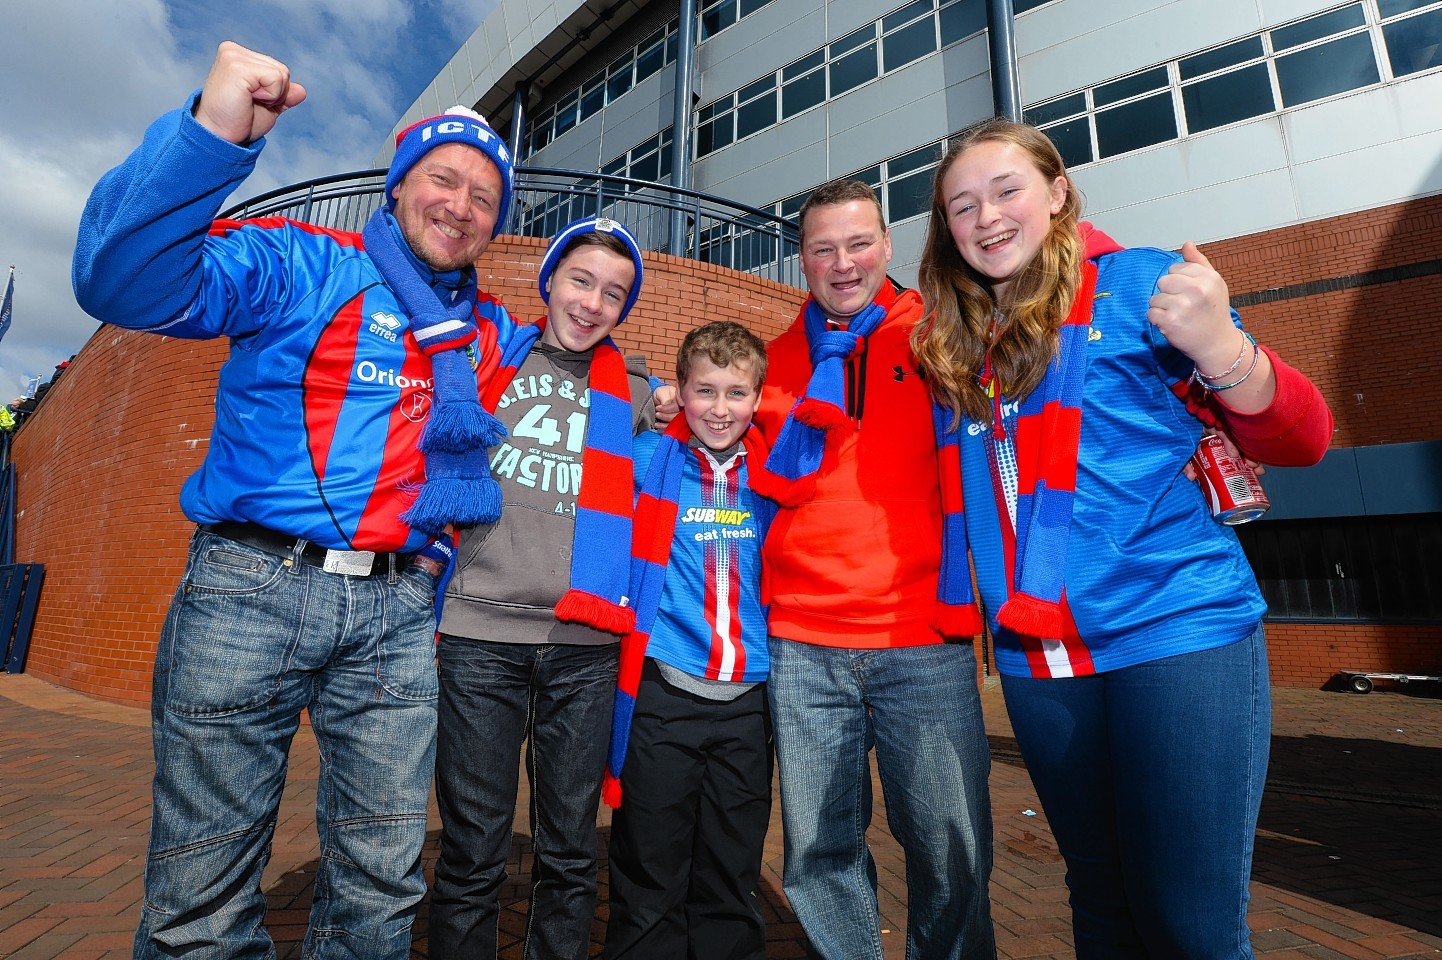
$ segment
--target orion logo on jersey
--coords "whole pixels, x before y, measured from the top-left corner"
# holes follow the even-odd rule
[[[409,421],[419,423],[427,419],[432,403],[431,392],[433,388],[433,378],[405,377],[392,368],[382,368],[370,360],[363,360],[355,366],[354,376],[358,381],[399,388],[402,392],[397,401],[397,410]]]

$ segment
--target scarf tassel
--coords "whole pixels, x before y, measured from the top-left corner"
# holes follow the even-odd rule
[[[622,802],[622,793],[619,779],[613,776],[608,770],[603,776],[602,789],[602,797],[607,806],[613,809],[620,807]]]
[[[939,600],[935,605],[931,627],[944,637],[972,638],[982,633],[983,626],[980,613],[975,603],[959,604],[950,604]]]
[[[610,601],[583,590],[572,588],[561,598],[555,609],[555,616],[557,620],[584,624],[609,633],[625,636],[635,629],[636,618],[634,609]]]
[[[803,398],[795,407],[793,411],[794,418],[801,423],[828,432],[843,430],[852,427],[852,420],[837,405],[810,398]]]
[[[815,495],[816,479],[814,472],[794,479],[789,479],[767,469],[758,463],[748,465],[751,488],[757,493],[784,508],[795,508],[809,501]]]
[[[1016,632],[1027,636],[1044,639],[1059,639],[1063,633],[1063,618],[1060,604],[1056,601],[1045,600],[1025,593],[1018,592],[1012,595],[998,610],[997,617],[999,623]]]
[[[496,521],[501,516],[501,491],[498,483],[489,476],[474,478],[432,476],[422,486],[414,503],[400,518],[410,526],[433,534],[438,533],[450,522],[460,526],[472,526]]]
[[[622,790],[620,780],[630,728],[636,704],[635,695],[623,689],[618,689],[613,710],[613,725],[609,755],[602,785],[602,798],[608,807],[617,808],[622,804]]]
[[[420,446],[423,452],[464,453],[471,451],[477,442],[486,447],[494,446],[509,436],[503,424],[476,401],[440,401],[433,405]]]

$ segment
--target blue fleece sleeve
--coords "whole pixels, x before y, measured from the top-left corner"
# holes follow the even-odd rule
[[[75,294],[82,308],[101,321],[128,328],[162,331],[171,335],[197,338],[248,333],[256,326],[245,293],[252,264],[208,249],[210,225],[227,197],[251,173],[265,140],[241,147],[215,136],[194,119],[188,106],[160,117],[147,131],[142,144],[122,164],[105,175],[92,192],[81,219],[72,271]]]
[[[642,487],[652,459],[661,441],[661,435],[650,431],[646,431],[634,436],[632,457],[634,486],[638,494]]]

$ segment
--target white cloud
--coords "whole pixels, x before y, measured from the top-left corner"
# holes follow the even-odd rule
[[[367,167],[394,120],[478,24],[495,0],[227,0],[129,0],[101,3],[90,0],[8,0],[0,30],[0,89],[7,90],[0,132],[0,271],[13,262],[17,267],[14,321],[0,345],[0,399],[16,395],[31,374],[49,375],[56,363],[78,350],[98,325],[76,306],[68,278],[79,216],[93,183],[137,145],[147,124],[201,86],[218,42],[229,38],[283,60],[308,91],[308,101],[281,118],[256,171],[235,199],[310,178]]]

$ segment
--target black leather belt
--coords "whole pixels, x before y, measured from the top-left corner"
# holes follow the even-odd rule
[[[297,543],[301,541],[304,545],[299,555],[302,562],[323,569],[329,552],[327,548],[291,535],[279,533],[254,523],[227,521],[218,523],[198,525],[201,530],[260,550],[279,557],[288,558],[295,556]],[[371,575],[403,571],[415,555],[376,553],[371,568]]]

